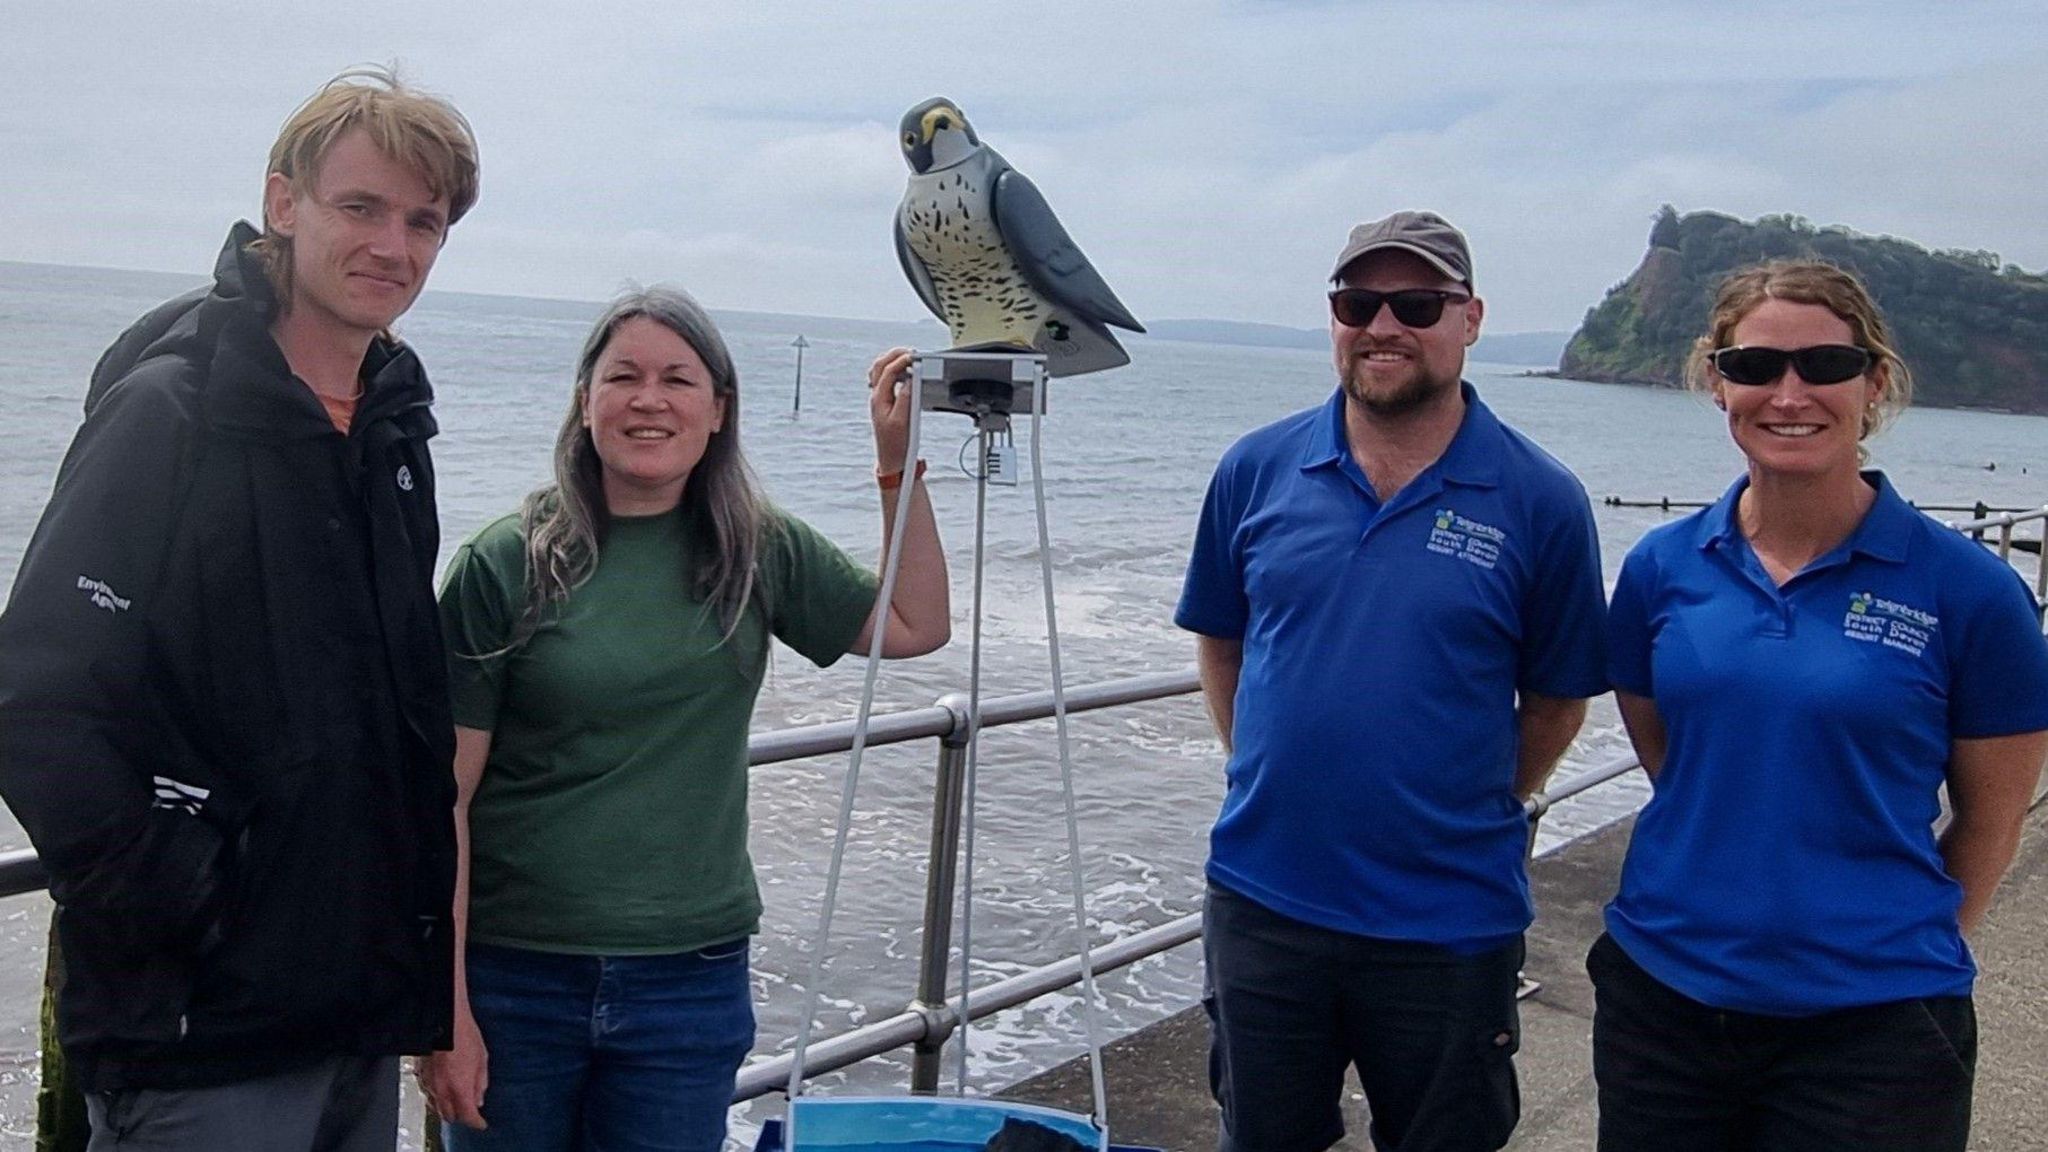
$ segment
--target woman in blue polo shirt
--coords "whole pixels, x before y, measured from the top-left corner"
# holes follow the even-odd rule
[[[1737,272],[1724,283],[1688,373],[1722,410],[1749,467],[1715,506],[1649,533],[1626,558],[1610,615],[1611,678],[1630,736],[1656,789],[1638,820],[1619,888],[1587,963],[1596,987],[1594,1046],[1602,1150],[1962,1149],[1967,1141],[1976,1043],[1972,956],[1966,943],[2011,859],[2048,744],[2048,654],[2029,593],[2014,572],[1980,545],[1911,509],[1878,471],[1863,471],[1861,441],[1908,404],[1910,379],[1878,310],[1856,278],[1828,264],[1776,262]],[[1939,838],[1932,832],[1946,783],[1953,817]]]

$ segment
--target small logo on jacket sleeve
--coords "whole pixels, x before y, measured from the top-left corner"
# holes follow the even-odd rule
[[[107,584],[103,581],[81,574],[77,579],[77,588],[87,593],[91,603],[100,608],[116,613],[128,610],[131,606],[131,600],[120,596]]]
[[[396,483],[401,490],[409,492],[414,489],[414,480],[408,465],[399,465],[396,474]]]
[[[154,789],[153,807],[182,810],[191,815],[199,815],[202,807],[210,794],[210,789],[184,783],[162,775],[152,777]]]

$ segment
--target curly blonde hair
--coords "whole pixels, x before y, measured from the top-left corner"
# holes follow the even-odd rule
[[[1684,372],[1687,387],[1711,394],[1717,377],[1709,357],[1729,342],[1734,328],[1763,302],[1773,299],[1825,307],[1850,326],[1854,344],[1872,354],[1872,365],[1866,372],[1879,389],[1863,418],[1861,438],[1867,438],[1890,423],[1911,404],[1912,375],[1893,346],[1891,333],[1880,309],[1858,276],[1833,264],[1815,260],[1774,260],[1735,270],[1721,283],[1710,316],[1708,331],[1696,340]]]

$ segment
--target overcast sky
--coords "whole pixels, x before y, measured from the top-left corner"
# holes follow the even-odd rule
[[[715,307],[892,319],[923,315],[896,266],[887,231],[906,176],[893,139],[902,110],[934,93],[953,97],[988,141],[1038,184],[1093,261],[1139,318],[1211,317],[1310,326],[1323,323],[1322,279],[1350,224],[1407,206],[1436,208],[1469,232],[1491,332],[1568,328],[1639,260],[1656,207],[1793,214],[1942,247],[1988,248],[2034,271],[2048,267],[2048,22],[2040,1],[1867,3],[1237,2],[792,3],[659,0],[644,3],[386,2],[0,0],[0,259],[204,272],[232,219],[256,214],[265,153],[282,119],[326,77],[355,62],[396,60],[416,83],[451,97],[476,126],[484,163],[482,202],[453,232],[431,284],[437,288],[596,300],[629,280],[679,282]]]

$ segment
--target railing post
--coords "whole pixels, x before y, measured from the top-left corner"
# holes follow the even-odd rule
[[[2036,553],[2036,570],[2033,589],[2037,607],[2037,613],[2048,612],[2048,606],[2043,605],[2044,600],[2048,600],[2048,521],[2044,521],[2040,543]]]
[[[940,737],[935,781],[931,837],[929,847],[918,984],[912,1008],[931,1020],[945,1019],[951,926],[954,905],[969,733],[965,698],[952,693],[937,702],[954,715],[953,729]],[[937,1091],[943,1047],[953,1028],[937,1028],[914,1043],[910,1089],[914,1094],[933,1094]]]
[[[57,986],[62,965],[61,950],[54,920],[49,932],[44,979],[40,1029],[41,1051],[41,1081],[36,1096],[36,1123],[35,1152],[85,1152],[91,1139],[83,1090],[70,1075],[59,1040],[56,1019]]]
[[[1545,803],[1533,806],[1526,799],[1524,806],[1528,813],[1528,831],[1525,846],[1524,870],[1534,859],[1540,822],[1549,805]],[[1541,983],[1529,977],[1525,969],[1518,969],[1515,997],[1517,1001],[1529,998],[1541,990]],[[1544,795],[1539,787],[1536,795]]]

